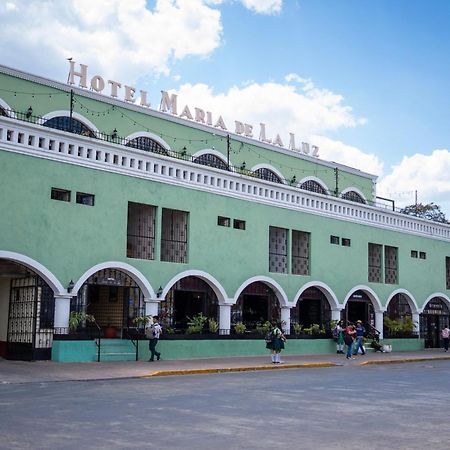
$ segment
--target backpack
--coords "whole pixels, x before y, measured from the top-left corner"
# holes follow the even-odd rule
[[[335,340],[336,339],[339,337],[339,331],[337,327],[337,325],[332,331],[332,336]]]
[[[269,330],[268,332],[267,330],[265,337],[265,341],[266,343],[270,343],[273,342],[274,339],[273,330]]]

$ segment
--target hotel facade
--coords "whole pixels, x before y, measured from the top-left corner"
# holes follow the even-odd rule
[[[148,107],[146,93],[99,76],[88,77],[88,67],[71,62],[68,83],[60,83],[0,65],[0,355],[12,359],[50,359],[61,361],[148,358],[148,349],[135,318],[160,314],[166,333],[160,343],[165,358],[264,354],[264,344],[257,332],[265,321],[279,320],[290,337],[286,351],[293,353],[331,352],[334,347],[329,335],[332,320],[355,321],[359,319],[399,350],[440,346],[440,330],[450,322],[450,226],[397,213],[389,202],[382,205],[376,193],[376,176],[320,158],[320,149],[307,143],[294,144],[296,137],[270,136],[266,124],[251,125],[236,121],[232,129],[222,118],[202,109],[177,104],[177,98],[163,91],[159,110]],[[395,335],[383,325],[387,317],[393,320],[413,319],[414,328],[408,336]],[[200,312],[214,323],[200,335],[185,336],[186,328]],[[96,318],[94,323],[83,321],[73,333],[69,327],[70,312],[87,313]],[[236,334],[236,325],[244,324],[246,333]]]

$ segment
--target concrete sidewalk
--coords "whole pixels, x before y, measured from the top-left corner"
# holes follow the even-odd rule
[[[450,360],[450,353],[445,353],[440,349],[429,349],[417,352],[369,353],[363,356],[359,355],[353,360],[347,360],[345,355],[330,354],[324,355],[282,355],[283,364],[275,365],[270,363],[270,356],[213,358],[146,362],[141,361],[72,363],[61,363],[50,361],[36,361],[32,362],[0,360],[0,383],[7,384],[46,382],[79,381],[105,380],[165,376],[265,370],[275,370],[345,366],[353,365],[364,366],[374,364],[402,363],[411,362],[445,360]]]

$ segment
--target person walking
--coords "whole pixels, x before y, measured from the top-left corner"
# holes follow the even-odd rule
[[[277,324],[276,322],[272,322],[271,335],[272,340],[270,341],[266,337],[266,348],[271,350],[271,360],[273,364],[279,364],[283,362],[280,358],[280,353],[285,347],[284,343],[286,339],[281,329],[281,324]]]
[[[355,359],[352,355],[353,344],[354,342],[356,333],[355,328],[353,324],[349,323],[345,330],[344,339],[344,341],[347,346],[347,351],[346,358],[349,359]]]
[[[366,331],[364,326],[363,325],[361,320],[357,320],[357,323],[355,331],[356,331],[356,349],[354,350],[354,354],[357,355],[359,350],[361,350],[362,355],[365,355],[365,350],[363,346],[363,342],[364,336]]]
[[[447,325],[441,332],[443,341],[444,349],[445,352],[447,352],[449,347],[449,342],[450,330]]]
[[[333,331],[333,335],[335,339],[336,343],[337,354],[344,354],[344,331],[345,331],[343,322],[341,319],[336,325]]]
[[[149,338],[150,362],[154,361],[155,355],[157,360],[160,360],[161,354],[160,352],[156,351],[156,346],[162,333],[162,328],[159,322],[159,318],[156,314],[152,319],[152,322],[147,329],[147,335]]]

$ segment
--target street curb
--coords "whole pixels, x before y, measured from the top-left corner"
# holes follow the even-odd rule
[[[386,360],[375,360],[365,361],[361,363],[357,364],[361,366],[367,365],[384,364],[409,363],[416,362],[431,361],[450,360],[450,356],[439,356],[435,357],[431,357],[411,358],[406,358]]]
[[[183,375],[205,374],[222,373],[242,372],[247,371],[257,371],[278,370],[285,369],[308,368],[312,368],[335,367],[340,365],[332,363],[304,363],[302,364],[286,364],[274,366],[254,366],[230,368],[212,368],[196,369],[174,370],[159,371],[146,375],[139,376],[143,378]]]

